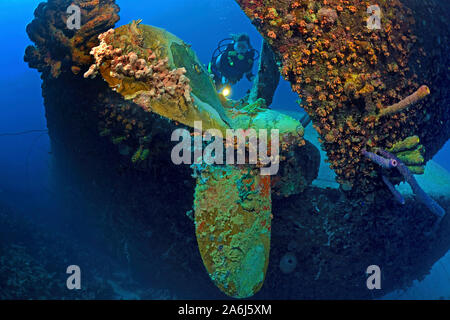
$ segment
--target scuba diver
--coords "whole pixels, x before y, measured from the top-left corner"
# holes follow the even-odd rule
[[[231,35],[232,38],[227,38],[220,41],[212,56],[211,62],[209,63],[208,70],[212,76],[215,84],[218,91],[228,87],[228,94],[230,85],[234,85],[242,79],[245,74],[247,80],[252,81],[254,77],[252,70],[255,61],[258,59],[259,55],[258,51],[253,48],[250,43],[250,37],[246,34],[238,34],[236,35]],[[231,41],[231,43],[226,43],[226,41]]]

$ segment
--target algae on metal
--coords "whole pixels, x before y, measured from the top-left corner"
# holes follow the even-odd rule
[[[271,219],[271,203],[270,176],[261,176],[247,167],[240,168],[231,166],[209,166],[201,170],[198,174],[194,205],[195,211],[195,220],[197,240],[204,264],[211,278],[218,287],[228,295],[237,298],[243,298],[250,297],[262,287],[264,280],[269,260]]]
[[[204,129],[218,129],[224,131],[230,127],[230,121],[227,117],[206,71],[199,67],[200,63],[194,52],[182,40],[162,29],[150,26],[142,25],[134,21],[133,23],[115,29],[113,47],[123,49],[125,53],[135,52],[140,58],[147,59],[154,52],[159,60],[168,58],[169,66],[173,69],[185,67],[188,78],[194,79],[191,83],[194,102],[187,101],[181,97],[177,99],[152,99],[149,108],[154,112],[172,120],[194,127],[194,121],[202,120]],[[127,100],[132,100],[136,98],[142,93],[150,90],[149,86],[144,82],[132,77],[126,77],[122,79],[115,78],[110,75],[111,71],[110,64],[104,64],[100,69],[102,76],[109,84],[113,88]],[[174,47],[175,54],[171,53]]]

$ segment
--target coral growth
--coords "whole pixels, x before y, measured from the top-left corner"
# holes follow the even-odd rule
[[[191,102],[191,88],[189,84],[189,79],[185,76],[186,68],[181,68],[170,70],[168,63],[168,58],[158,60],[155,54],[149,49],[149,55],[147,59],[139,58],[137,54],[132,51],[127,54],[123,54],[122,48],[114,48],[111,44],[111,39],[114,35],[114,29],[111,29],[99,36],[100,44],[92,49],[91,54],[95,57],[95,62],[84,75],[85,78],[92,78],[96,76],[101,67],[104,62],[110,63],[110,77],[120,80],[127,78],[133,78],[139,81],[145,82],[148,86],[149,90],[139,93],[135,99],[136,103],[148,111],[151,111],[150,103],[151,99],[166,100],[183,96],[187,102]],[[113,88],[120,93],[122,88],[121,85]]]
[[[389,159],[384,158],[374,153],[366,151],[364,148],[361,153],[367,158],[374,162],[378,165],[385,169],[391,169],[396,167],[398,163],[397,162],[396,160],[392,159],[389,158]]]
[[[442,219],[446,213],[442,207],[438,203],[425,193],[423,189],[419,185],[413,175],[405,164],[393,154],[379,148],[378,152],[382,155],[380,156],[373,153],[363,150],[363,155],[367,158],[386,169],[391,169],[396,168],[410,186],[414,193],[417,197],[419,201],[426,205],[431,212],[437,216],[436,227]],[[383,180],[387,185],[398,201],[404,204],[404,200],[400,195],[388,181],[384,175]]]
[[[141,25],[139,21],[135,21],[130,24],[104,33],[99,36],[100,45],[92,49],[91,54],[95,57],[95,62],[85,74],[86,79],[94,77],[99,73],[112,89],[122,95],[126,100],[130,100],[142,107],[144,111],[157,113],[169,119],[194,127],[194,122],[202,120],[203,129],[220,129],[225,137],[226,129],[234,128],[241,129],[279,129],[282,148],[287,148],[291,145],[304,145],[303,135],[304,130],[300,122],[290,117],[268,109],[265,105],[264,99],[259,99],[250,104],[237,105],[229,101],[221,101],[207,73],[201,69],[193,51],[180,40],[166,31],[153,27]]]
[[[382,109],[378,115],[378,117],[387,116],[385,115],[390,115],[403,111],[415,103],[424,98],[431,93],[428,87],[424,85],[419,88],[416,92],[397,103],[391,106]]]
[[[420,142],[420,138],[417,136],[410,136],[401,141],[394,144],[391,148],[386,150],[392,153],[404,163],[413,174],[423,174],[425,170],[425,160],[423,155],[425,151],[424,146]]]
[[[382,175],[382,179],[390,191],[394,196],[395,199],[402,205],[406,204],[405,203],[405,200],[403,196],[401,194],[394,186],[385,175]]]
[[[317,16],[319,20],[322,24],[331,24],[335,23],[338,17],[336,10],[329,8],[327,8],[323,7],[318,11]]]
[[[114,0],[49,0],[48,2],[39,4],[34,14],[35,18],[27,27],[27,33],[35,45],[27,47],[25,55],[25,61],[28,62],[30,67],[49,74],[56,79],[63,72],[70,72],[77,74],[86,66],[92,64],[92,58],[89,53],[92,48],[98,44],[98,35],[114,26],[119,19],[118,13],[119,9]],[[67,8],[71,5],[75,5],[79,7],[81,11],[81,28],[78,30],[72,30],[67,27],[67,18],[68,20]]]
[[[113,69],[110,58],[97,67],[102,78],[86,79],[74,74],[86,70],[95,60],[87,55],[98,43],[97,34],[92,36],[93,42],[82,51],[90,60],[79,68],[76,56],[52,54],[52,60],[42,61],[43,92],[56,165],[62,174],[61,180],[66,188],[72,179],[89,201],[87,207],[99,199],[105,199],[89,210],[103,219],[101,225],[113,235],[112,250],[124,252],[124,245],[118,245],[116,232],[134,236],[135,257],[131,249],[131,260],[135,267],[147,270],[157,264],[164,265],[163,274],[170,268],[182,275],[173,286],[178,290],[180,279],[196,287],[189,294],[214,298],[215,291],[203,282],[205,277],[194,270],[201,270],[189,232],[193,230],[178,215],[190,209],[193,186],[185,169],[171,164],[168,154],[170,134],[182,120],[191,124],[193,119],[204,119],[212,127],[228,128],[239,122],[255,128],[280,126],[298,149],[284,150],[287,168],[273,188],[276,177],[262,178],[245,167],[204,167],[198,172],[195,204],[197,241],[206,267],[215,283],[227,294],[242,297],[252,295],[263,285],[271,236],[277,237],[270,248],[273,261],[280,261],[288,248],[303,265],[300,271],[283,274],[278,263],[269,265],[266,283],[258,297],[345,298],[369,298],[386,292],[368,292],[361,266],[373,263],[374,257],[389,269],[386,273],[386,287],[390,290],[422,275],[448,247],[448,218],[441,223],[443,233],[434,241],[419,236],[432,224],[433,216],[424,214],[422,208],[409,201],[404,206],[409,215],[399,215],[396,209],[386,205],[386,198],[377,197],[375,203],[360,199],[344,201],[338,189],[305,188],[301,196],[291,196],[289,200],[275,198],[272,206],[270,192],[291,195],[297,181],[301,190],[315,178],[317,156],[300,158],[303,129],[293,118],[284,117],[255,100],[241,105],[219,99],[209,77],[188,44],[160,29],[140,25],[136,22],[119,28],[109,35],[113,49],[121,49],[127,65],[133,62],[131,70]],[[296,91],[306,93],[303,102],[321,133],[328,153],[340,178],[367,192],[384,183],[374,171],[375,164],[361,159],[360,152],[364,147],[391,147],[399,153],[411,151],[409,159],[416,160],[419,138],[404,139],[417,135],[432,155],[446,135],[447,120],[440,99],[447,94],[446,88],[434,85],[438,78],[429,76],[428,69],[442,76],[442,71],[428,67],[427,61],[438,61],[432,67],[446,66],[446,56],[439,56],[440,48],[428,46],[424,55],[414,56],[412,62],[420,60],[421,76],[408,74],[418,68],[403,59],[414,44],[412,21],[398,1],[392,1],[392,8],[383,3],[383,11],[388,8],[385,29],[373,35],[361,28],[365,17],[358,9],[366,9],[354,1],[339,2],[330,0],[324,6],[336,10],[337,18],[332,24],[317,16],[323,6],[317,1],[298,1],[242,0],[246,12],[262,30],[279,56]],[[170,121],[150,113],[133,102],[140,91],[148,91],[149,65],[167,59],[169,71],[184,68],[192,90],[192,105],[181,95],[149,100],[153,112],[175,121]],[[415,91],[419,82],[429,85],[433,94],[402,112],[376,119],[381,110]],[[40,15],[43,39],[36,39],[40,44],[59,40],[52,32],[53,17]],[[427,6],[426,16],[417,15],[426,22],[427,35],[441,34],[443,48],[447,42],[445,32],[437,32]],[[64,71],[58,80],[52,79],[51,67]],[[148,238],[158,251],[153,255],[148,252]],[[280,217],[272,226],[271,206]],[[286,240],[297,242],[297,248],[282,244]],[[108,137],[114,145],[97,136],[96,125],[101,136]],[[58,17],[65,13],[65,7],[60,5]],[[119,95],[107,86],[122,90]],[[425,108],[430,99],[434,108]],[[116,146],[121,154],[111,152]],[[420,39],[427,43],[432,36]]]
[[[135,22],[115,30],[111,29],[99,36],[100,44],[91,51],[96,61],[85,74],[85,78],[95,78],[99,73],[112,89],[128,101],[132,101],[140,107],[140,111],[156,113],[174,121],[178,121],[191,127],[195,127],[195,121],[202,121],[203,130],[217,129],[225,133],[226,129],[247,130],[252,129],[256,131],[277,129],[282,151],[292,156],[303,151],[308,153],[285,166],[282,175],[278,180],[276,192],[286,196],[300,192],[315,178],[319,164],[319,156],[315,147],[301,148],[305,145],[303,125],[292,117],[268,109],[264,99],[258,99],[251,103],[238,103],[220,100],[208,74],[201,67],[193,51],[178,38],[163,30]],[[250,296],[259,291],[263,284],[268,263],[271,223],[271,176],[260,176],[253,171],[264,164],[258,160],[255,166],[244,167],[236,166],[215,167],[210,165],[196,170],[197,180],[195,207],[196,235],[203,261],[212,279],[220,289],[228,295],[241,298]],[[104,110],[104,115],[109,118],[106,123],[125,121],[131,129],[136,125],[136,119],[130,119],[129,111],[133,106],[125,104],[117,113]],[[142,142],[131,157],[132,164],[145,161],[151,151]],[[113,142],[122,145],[130,137],[129,133],[115,136]],[[300,164],[309,161],[310,157],[314,159],[307,167],[311,172],[293,167],[291,163]],[[109,135],[118,129],[109,124],[103,134]],[[281,159],[275,154],[269,154],[277,162]],[[268,149],[272,150],[272,141],[268,140]],[[288,186],[283,188],[285,182]]]
[[[369,4],[356,0],[344,1],[338,0],[316,1],[259,1],[237,0],[237,2],[268,42],[282,63],[281,72],[285,79],[290,81],[293,89],[302,99],[302,106],[312,119],[314,127],[320,135],[331,167],[337,175],[338,182],[352,190],[348,195],[357,197],[367,195],[378,190],[384,185],[380,178],[371,176],[373,168],[362,161],[358,155],[366,147],[388,148],[409,136],[418,135],[428,152],[425,159],[429,159],[450,136],[450,120],[445,108],[449,93],[442,85],[445,70],[427,70],[423,65],[434,66],[433,59],[441,60],[441,65],[448,65],[448,57],[443,46],[439,48],[427,41],[430,33],[428,23],[432,24],[435,31],[443,39],[448,39],[449,31],[430,21],[432,16],[422,17],[419,9],[423,6],[421,1],[385,0],[378,2],[382,15],[381,29],[368,28],[366,22],[370,15],[366,12]],[[415,23],[413,11],[427,21],[427,26]],[[428,92],[427,87],[420,88],[419,83],[428,85],[433,94],[424,99]],[[429,11],[437,12],[439,8],[430,6]],[[401,98],[413,95],[405,100]]]
[[[102,77],[112,89],[122,95],[126,100],[130,100],[142,107],[146,112],[153,112],[175,121],[194,127],[194,121],[202,120],[204,128],[218,128],[224,132],[229,126],[229,121],[213,87],[210,79],[203,69],[190,70],[196,65],[200,65],[194,53],[179,39],[164,30],[144,25],[140,25],[140,21],[134,21],[128,25],[123,26],[115,30],[110,30],[99,36],[100,45],[92,49],[91,53],[95,58],[95,62],[85,74],[85,77],[95,77],[97,73],[101,73]]]
[[[204,264],[211,278],[220,289],[230,296],[238,298],[245,298],[251,296],[260,289],[263,284],[269,260],[271,225],[272,216],[271,211],[271,205],[270,176],[260,176],[258,172],[253,172],[248,168],[237,168],[230,166],[210,166],[197,171],[197,182],[194,205],[195,211],[195,220],[197,240]]]

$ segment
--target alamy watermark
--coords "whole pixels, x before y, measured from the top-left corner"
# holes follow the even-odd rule
[[[66,13],[69,15],[66,22],[67,28],[70,30],[77,30],[81,29],[81,10],[79,6],[72,4],[67,8]]]
[[[279,168],[279,147],[280,143],[279,134],[279,130],[275,129],[270,130],[270,141],[268,138],[268,129],[261,129],[257,131],[254,129],[227,129],[225,140],[221,131],[216,129],[209,129],[203,132],[202,121],[194,121],[194,136],[191,140],[191,133],[186,129],[178,129],[173,132],[171,138],[172,141],[179,141],[179,143],[173,147],[171,154],[172,162],[177,165],[184,164],[200,164],[205,163],[209,165],[218,164],[225,164],[229,165],[242,164],[260,164],[264,166],[260,168],[261,175],[277,175]],[[206,147],[202,148],[204,143],[208,143]]]
[[[366,269],[366,273],[370,276],[367,278],[366,285],[369,290],[379,289],[377,290],[381,289],[381,270],[379,266],[377,265],[371,265]]]
[[[379,6],[377,5],[372,5],[367,8],[367,13],[371,15],[368,17],[367,22],[367,28],[371,30],[377,30],[381,29],[381,10]]]
[[[71,265],[67,267],[66,273],[71,275],[67,278],[66,285],[69,290],[80,290],[81,288],[81,270],[79,266],[77,265]]]

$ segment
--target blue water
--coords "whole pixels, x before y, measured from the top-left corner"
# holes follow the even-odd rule
[[[16,214],[33,220],[53,225],[49,232],[56,232],[65,222],[59,221],[57,211],[65,209],[58,206],[58,202],[52,195],[49,183],[50,151],[49,138],[45,132],[46,128],[43,101],[41,95],[41,79],[37,71],[29,68],[23,61],[24,50],[30,43],[24,27],[33,19],[33,12],[40,1],[24,0],[0,0],[0,22],[2,55],[0,61],[0,95],[2,99],[0,114],[0,202],[14,209]],[[232,0],[174,0],[158,1],[118,0],[117,3],[121,8],[119,25],[126,24],[135,19],[143,18],[143,23],[157,26],[166,29],[192,45],[201,61],[207,64],[218,42],[232,33],[244,32],[249,33],[253,47],[260,50],[262,38],[244,14]],[[450,260],[447,256],[435,268],[430,276],[421,283],[415,284],[414,291],[404,294],[391,297],[426,298],[435,299],[446,294],[450,297],[450,280],[443,270],[450,270]],[[297,96],[291,92],[289,84],[282,79],[273,103],[274,109],[298,110]],[[450,171],[450,141],[435,157],[434,160],[445,168]],[[233,88],[232,98],[238,98],[244,95],[250,87],[250,83],[245,79]],[[43,130],[38,132],[13,135],[29,130]],[[433,290],[429,288],[442,288],[442,282],[445,288]]]

